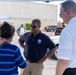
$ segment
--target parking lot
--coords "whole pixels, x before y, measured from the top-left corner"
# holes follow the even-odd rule
[[[57,60],[56,60],[49,58],[44,62],[44,66],[43,75],[55,75],[55,72]],[[23,53],[23,49],[19,46],[18,42],[19,36],[17,34],[16,32],[12,43],[17,45],[21,50],[22,55]],[[44,33],[48,35],[49,36],[54,36],[54,33],[52,32],[41,31]]]

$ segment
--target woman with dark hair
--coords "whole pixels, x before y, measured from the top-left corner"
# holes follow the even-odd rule
[[[20,52],[20,50],[16,45],[10,44],[13,38],[15,32],[15,28],[13,26],[6,22],[5,22],[1,25],[0,30],[0,75],[18,75],[18,67],[23,68],[27,67],[26,66],[26,63],[22,56]]]

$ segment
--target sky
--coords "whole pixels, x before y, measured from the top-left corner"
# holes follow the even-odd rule
[[[32,1],[56,1],[58,0],[0,0],[0,2],[21,2]],[[64,0],[60,0],[58,1],[63,1]]]
[[[0,0],[1,2],[5,1],[9,2],[8,1],[12,2],[10,1],[14,2],[18,2],[16,1],[21,2],[24,1],[22,2],[29,1],[46,1],[44,0]]]

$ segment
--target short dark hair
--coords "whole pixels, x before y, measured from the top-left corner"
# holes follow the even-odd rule
[[[41,26],[41,21],[39,19],[35,19],[31,21],[34,22],[39,26]]]
[[[2,38],[6,38],[7,39],[14,35],[15,29],[14,27],[7,22],[3,22],[3,23],[0,28],[0,37]]]

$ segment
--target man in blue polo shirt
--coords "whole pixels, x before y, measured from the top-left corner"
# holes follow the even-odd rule
[[[33,21],[32,19],[31,28],[31,32],[28,32],[23,35],[19,40],[19,42],[20,46],[24,48],[24,55],[26,59],[27,63],[27,66],[24,70],[22,74],[23,75],[42,75],[43,67],[43,63],[48,57],[52,56],[52,55],[56,49],[56,46],[55,45],[50,38],[39,30],[41,26],[41,23],[39,19],[34,19]],[[51,49],[49,50],[51,51],[47,53],[47,48]]]

